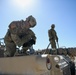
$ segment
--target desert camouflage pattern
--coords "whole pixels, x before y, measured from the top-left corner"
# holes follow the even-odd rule
[[[30,16],[26,18],[26,22],[27,20],[30,24],[32,28],[33,27],[37,24],[36,21],[36,20],[31,14]]]
[[[10,56],[13,56],[16,51],[16,46],[21,47],[19,46],[23,46],[23,44],[28,42],[29,40],[33,39],[34,41],[35,42],[36,42],[36,37],[34,33],[31,29],[30,28],[33,27],[36,25],[36,21],[35,18],[31,16],[28,17],[29,21],[28,22],[26,18],[26,21],[20,20],[22,21],[14,21],[10,23],[9,28],[4,38],[4,40],[6,47],[6,54]],[[29,46],[23,49],[27,50],[29,47]],[[28,28],[25,26],[28,25],[31,27],[29,28]],[[31,25],[29,22],[31,21]],[[30,18],[31,18],[31,19],[30,20]],[[33,23],[32,21],[33,20]],[[34,43],[34,44],[35,44],[36,43]],[[32,45],[33,45],[33,44],[32,43]],[[31,45],[30,44],[30,46],[31,46]],[[34,19],[33,19],[33,18],[34,18]]]
[[[55,25],[51,25],[51,29],[49,30],[48,31],[49,40],[51,45],[52,50],[51,53],[53,54],[57,54],[57,49],[56,51],[57,47],[56,46],[56,42],[58,42],[58,39],[56,31],[54,29]]]
[[[56,44],[55,40],[58,41],[58,39],[56,31],[54,29],[50,29],[49,31],[48,29],[49,40],[51,44],[51,47],[56,49]]]

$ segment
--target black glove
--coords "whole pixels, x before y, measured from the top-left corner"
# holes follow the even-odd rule
[[[23,47],[28,47],[29,46],[29,42],[25,43],[24,42]]]
[[[30,42],[31,44],[35,44],[35,40],[33,39],[31,39]]]
[[[33,45],[34,43],[35,45],[35,40],[32,39],[30,40],[26,43],[23,44],[23,47],[28,47]]]

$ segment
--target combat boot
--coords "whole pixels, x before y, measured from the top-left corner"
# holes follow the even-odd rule
[[[53,55],[57,55],[57,50],[54,48],[51,49],[51,54]]]
[[[30,55],[27,53],[28,47],[23,47],[22,50],[22,54],[25,55]]]

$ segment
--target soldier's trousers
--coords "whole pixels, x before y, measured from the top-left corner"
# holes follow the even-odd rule
[[[51,46],[51,48],[55,48],[56,50],[56,44],[55,40],[50,40]]]
[[[14,56],[14,55],[16,51],[16,46],[14,42],[10,42],[6,41],[5,43],[6,47],[6,52],[5,50],[4,56],[9,56],[10,57]]]
[[[56,44],[55,40],[50,40],[52,51],[51,49],[51,54],[57,54]]]

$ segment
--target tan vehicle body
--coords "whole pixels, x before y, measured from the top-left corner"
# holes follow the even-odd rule
[[[41,56],[34,55],[31,55],[27,56],[22,56],[14,57],[10,57],[0,58],[0,74],[5,75],[3,74],[12,75],[50,75],[49,72],[46,67],[46,58],[42,58]]]

